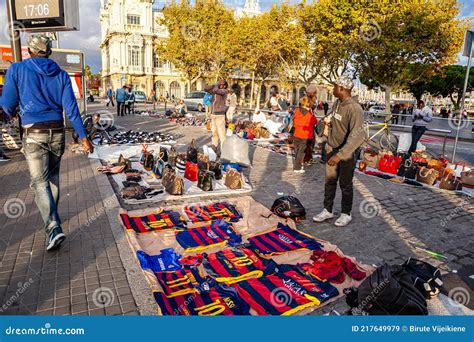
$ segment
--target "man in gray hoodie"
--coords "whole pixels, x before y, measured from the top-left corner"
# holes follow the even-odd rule
[[[212,107],[211,122],[212,140],[212,144],[217,148],[220,146],[221,149],[226,137],[226,121],[225,123],[227,107],[226,102],[229,91],[227,82],[223,80],[219,80],[217,84],[213,86],[206,86],[204,90],[209,93],[214,94],[214,98]]]
[[[335,222],[336,226],[341,227],[346,226],[352,219],[351,215],[353,198],[353,177],[356,164],[355,152],[361,145],[365,138],[363,126],[364,119],[363,110],[358,102],[357,97],[352,97],[351,92],[353,85],[352,80],[346,77],[340,77],[334,84],[334,88],[333,93],[337,100],[334,104],[329,114],[324,120],[326,126],[325,130],[327,139],[326,148],[327,158],[324,203],[324,211],[312,218],[316,222],[321,222],[333,218],[333,205],[338,181],[342,192],[341,215]]]

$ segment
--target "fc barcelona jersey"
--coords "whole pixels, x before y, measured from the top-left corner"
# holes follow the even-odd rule
[[[205,268],[208,274],[215,278],[218,282],[225,282],[229,284],[235,283],[252,277],[260,277],[266,274],[275,272],[276,263],[271,260],[265,260],[260,258],[251,250],[247,248],[237,249],[238,248],[229,249],[205,255],[203,262]]]
[[[259,253],[263,255],[275,255],[295,250],[306,249],[312,250],[321,249],[322,245],[314,239],[299,232],[279,222],[277,230],[258,235],[248,239],[253,248]]]
[[[186,222],[182,216],[178,212],[172,211],[162,211],[162,212],[139,217],[132,217],[125,213],[120,214],[121,219],[127,230],[132,230],[138,233],[145,233],[153,231],[157,231],[169,229],[181,229],[186,228]]]
[[[204,282],[204,278],[200,273],[198,267],[183,267],[182,269],[172,272],[156,272],[155,275],[159,284],[163,290],[164,295],[169,298],[174,297],[181,295],[189,294],[197,292],[200,284]]]
[[[221,219],[230,222],[237,222],[243,217],[240,213],[235,207],[234,205],[225,202],[223,203],[216,203],[209,205],[203,206],[197,205],[185,207],[186,214],[193,223],[202,222],[210,222],[214,220]]]
[[[210,284],[210,288],[206,291],[172,297],[168,298],[161,292],[154,292],[155,299],[161,308],[163,315],[192,315],[207,316],[226,315],[230,316],[235,315],[249,315],[250,306],[240,298],[237,291],[233,288],[221,283],[216,284]]]
[[[310,278],[300,271],[297,266],[287,265],[280,265],[278,273],[259,278],[252,278],[233,285],[237,290],[240,296],[260,315],[291,315],[310,307],[316,306],[332,297],[338,295],[338,290],[328,283],[321,282],[315,279]]]
[[[186,249],[187,252],[192,252],[214,247],[228,245],[233,246],[242,242],[242,238],[234,229],[232,225],[225,221],[221,220],[216,220],[210,225],[188,229],[184,231],[176,232],[176,239],[181,246]]]

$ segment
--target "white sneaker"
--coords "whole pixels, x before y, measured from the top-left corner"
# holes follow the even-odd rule
[[[321,213],[313,217],[313,221],[316,222],[321,222],[325,221],[334,217],[333,213],[330,213],[328,210],[324,209]]]
[[[342,213],[340,217],[334,222],[335,226],[340,227],[344,227],[348,225],[352,220],[352,219],[351,215],[346,214]]]
[[[305,173],[305,170],[303,169],[299,169],[301,170],[294,170],[294,173],[301,174]]]

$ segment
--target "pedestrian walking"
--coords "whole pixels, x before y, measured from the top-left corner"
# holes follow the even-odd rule
[[[427,128],[427,124],[432,121],[433,115],[431,108],[428,107],[423,100],[420,100],[416,109],[414,109],[412,116],[413,123],[412,130],[412,141],[409,149],[407,153],[410,157],[412,152],[416,151],[417,145],[422,136],[425,132]]]
[[[214,97],[212,108],[212,114],[210,115],[211,121],[212,143],[215,148],[221,148],[226,138],[226,134],[225,115],[227,110],[226,105],[226,100],[229,92],[228,87],[228,83],[224,80],[219,80],[217,84],[213,86],[209,86],[205,88],[205,91],[212,93]]]
[[[114,98],[114,91],[109,86],[109,90],[108,88],[107,93],[108,101],[106,105],[108,108],[109,104],[111,104],[113,108],[115,106],[113,96]]]
[[[328,102],[324,102],[323,107],[324,112],[324,116],[327,116],[329,108],[329,106]]]
[[[293,123],[294,131],[292,137],[295,151],[294,172],[297,173],[304,173],[303,163],[310,149],[311,157],[312,155],[314,136],[314,127],[317,123],[317,119],[313,114],[310,107],[311,103],[307,96],[300,99],[299,105],[295,110],[293,118]]]
[[[125,84],[124,86],[116,91],[116,95],[117,109],[117,116],[124,116],[125,114],[126,105],[127,91],[127,87]]]
[[[52,54],[52,40],[43,34],[34,34],[28,38],[28,51],[31,58],[19,63],[12,64],[7,72],[2,99],[4,112],[11,116],[20,104],[22,123],[24,129],[23,142],[23,150],[29,170],[31,181],[31,186],[34,190],[36,203],[43,220],[47,235],[47,251],[58,248],[65,239],[58,213],[58,209],[60,194],[60,163],[65,147],[64,111],[68,117],[74,129],[78,133],[85,151],[92,153],[93,148],[82,122],[69,75],[48,57]]]
[[[357,97],[352,97],[353,80],[343,76],[338,79],[334,84],[333,94],[337,99],[332,108],[328,116],[324,119],[325,127],[327,160],[326,167],[324,203],[324,211],[312,218],[316,222],[321,222],[334,218],[333,207],[338,182],[341,189],[342,196],[341,205],[341,215],[335,222],[335,226],[342,227],[348,225],[352,219],[351,215],[353,200],[353,178],[356,161],[356,150],[360,147],[363,142],[365,137],[363,126],[364,117],[362,108],[358,101]]]
[[[227,97],[227,106],[228,106],[226,114],[227,123],[231,123],[233,122],[233,118],[237,105],[237,96],[234,91],[233,89],[229,89],[229,93]]]
[[[392,123],[398,125],[401,108],[399,104],[395,104],[392,111]]]
[[[126,105],[127,113],[128,115],[132,115],[134,113],[135,97],[131,87],[128,87],[126,95]]]
[[[150,93],[149,99],[151,102],[153,106],[153,110],[157,109],[156,108],[156,102],[157,100],[155,91],[152,89]]]

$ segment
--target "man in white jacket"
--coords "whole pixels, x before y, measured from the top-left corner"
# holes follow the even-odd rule
[[[428,107],[423,100],[419,100],[417,108],[413,111],[412,118],[413,122],[412,133],[412,140],[411,145],[408,151],[408,155],[410,156],[412,152],[416,151],[417,144],[426,130],[427,123],[432,121],[433,115],[431,108]]]

